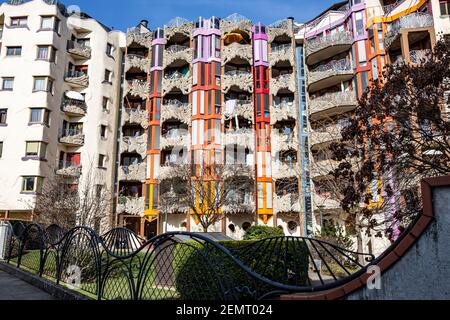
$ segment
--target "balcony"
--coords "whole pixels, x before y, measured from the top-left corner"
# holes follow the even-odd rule
[[[131,28],[127,30],[127,36],[126,38],[127,46],[129,46],[134,43],[138,44],[149,49],[151,48],[152,40],[152,32],[143,28],[137,27],[133,28]]]
[[[150,69],[150,59],[147,57],[141,55],[131,54],[127,54],[125,60],[125,72],[128,72],[131,68],[137,69],[145,73],[148,73]]]
[[[331,159],[331,155],[329,159],[323,159],[317,160],[315,159],[311,162],[310,167],[310,173],[311,179],[318,180],[323,179],[330,176],[331,173],[339,167],[340,163],[340,162]]]
[[[91,48],[85,44],[70,40],[67,43],[67,50],[69,54],[71,54],[74,59],[79,60],[79,59],[86,60],[91,58]]]
[[[222,64],[224,65],[229,62],[235,58],[240,58],[244,60],[251,65],[253,64],[252,46],[247,44],[240,44],[236,42],[234,42],[230,44],[222,47],[221,58],[222,56]]]
[[[254,109],[253,104],[251,100],[246,100],[232,99],[236,102],[234,102],[234,106],[232,107],[232,111],[225,108],[223,113],[222,114],[222,123],[226,120],[230,120],[236,117],[236,116],[241,117],[248,120],[252,123],[254,123]],[[227,102],[227,104],[232,104],[229,102]]]
[[[253,163],[247,163],[243,164],[227,164],[223,166],[223,172],[222,170],[223,178],[226,179],[235,176],[241,176],[246,177],[253,180],[255,176],[255,168]],[[237,162],[236,160],[233,162]]]
[[[412,64],[419,65],[425,63],[429,61],[431,57],[432,50],[428,49],[423,49],[425,50],[413,50],[409,51],[410,61]]]
[[[167,23],[167,24],[164,28],[164,33],[166,41],[171,41],[172,37],[178,34],[182,35],[188,38],[191,38],[191,35],[194,29],[194,23],[190,21],[180,17],[176,17]]]
[[[346,31],[342,32],[337,32],[332,35],[328,35],[324,37],[321,37],[306,41],[306,46],[305,50],[306,56],[306,60],[307,64],[312,65],[324,60],[328,59],[343,52],[350,50],[353,42],[353,38],[350,32]]]
[[[293,101],[289,102],[284,101],[277,105],[272,105],[270,108],[270,117],[271,123],[272,125],[280,121],[282,121],[290,119],[297,119],[297,113],[298,111]]]
[[[289,74],[284,74],[279,76],[275,78],[271,78],[270,83],[270,91],[272,95],[277,95],[280,90],[285,89],[289,90],[291,92],[295,92],[296,88],[295,78],[293,74],[291,73]]]
[[[250,150],[254,150],[255,146],[254,134],[254,130],[252,129],[246,129],[244,128],[242,129],[226,131],[224,135],[224,145],[238,145],[249,149]]]
[[[237,30],[245,33],[250,36],[252,35],[252,25],[251,21],[247,18],[243,16],[236,13],[225,18],[220,21],[220,28],[222,32],[223,35],[237,31]]]
[[[271,143],[272,151],[275,152],[291,150],[298,150],[299,142],[298,138],[296,134],[292,132],[289,134],[283,134],[277,131],[278,130],[273,130],[271,134]]]
[[[68,71],[65,76],[64,80],[70,85],[76,88],[85,88],[89,86],[89,76],[87,75],[87,71]]]
[[[344,113],[356,109],[356,95],[354,91],[347,91],[345,92],[328,93],[324,95],[314,99],[310,100],[309,108],[310,118],[312,120],[318,120]]]
[[[324,210],[322,211],[330,210],[334,210],[341,209],[340,203],[336,199],[332,199],[331,195],[329,194],[323,193],[321,194],[317,193],[313,195],[313,207],[315,211],[319,213],[319,211]]]
[[[292,37],[293,33],[293,31],[290,24],[289,24],[287,19],[283,20],[281,20],[269,25],[268,30],[268,37],[269,43],[272,43],[276,38],[284,35],[290,37]]]
[[[146,163],[144,162],[140,162],[142,163],[137,163],[126,166],[120,166],[119,169],[119,173],[118,177],[119,181],[138,181],[142,182],[145,181],[146,173]]]
[[[66,93],[63,98],[63,101],[61,106],[61,110],[70,116],[83,116],[85,115],[87,110],[87,106],[82,95],[76,92],[79,96],[74,95],[72,99],[72,97],[73,92],[66,92]],[[77,97],[77,99],[75,99],[75,97]]]
[[[124,214],[142,217],[144,216],[145,200],[145,198],[141,197],[133,197],[119,196],[116,210],[118,214]]]
[[[247,92],[252,93],[254,84],[253,79],[253,74],[249,72],[244,71],[232,70],[233,71],[228,71],[222,76],[222,80],[221,84],[223,93],[227,93],[232,87],[236,87],[242,90]]]
[[[176,88],[180,90],[184,95],[189,94],[192,88],[192,77],[188,75],[184,75],[181,73],[177,71],[169,75],[166,75],[162,80],[162,94],[163,96],[171,91]]]
[[[300,173],[300,171],[299,164],[296,162],[292,162],[288,163],[278,160],[277,160],[273,162],[272,171],[272,178],[276,180],[291,178],[299,177]]]
[[[403,29],[415,29],[422,28],[433,27],[433,16],[429,14],[420,12],[415,12],[401,17],[394,22],[388,25],[388,30],[385,36],[385,40],[384,41],[386,50],[388,50],[392,45],[401,35]]]
[[[150,89],[149,84],[145,81],[134,79],[135,80],[130,80],[126,82],[126,84],[124,92],[124,96],[129,94],[133,96],[139,97],[143,100],[146,100],[148,97]]]
[[[226,214],[251,214],[255,213],[255,201],[254,194],[250,192],[242,193],[230,192],[226,195],[228,196],[221,210]]]
[[[187,129],[171,129],[165,134],[161,136],[160,147],[161,150],[166,148],[175,147],[184,147],[187,149],[190,145],[191,141],[190,136]]]
[[[159,174],[157,178],[160,181],[171,179],[176,177],[183,178],[189,178],[185,175],[189,174],[190,176],[190,169],[186,169],[186,164],[180,164],[170,164],[162,165],[159,169]]]
[[[333,60],[310,71],[308,79],[308,90],[312,92],[332,86],[336,85],[342,82],[352,79],[353,75],[353,69],[350,62],[345,59],[339,60]]]
[[[189,46],[175,45],[171,45],[171,46],[166,48],[165,51],[163,62],[163,67],[165,68],[175,62],[180,60],[185,61],[189,64],[191,64],[193,59],[193,49],[188,47]]]
[[[331,142],[342,139],[341,131],[345,126],[344,122],[330,125],[323,127],[315,129],[311,129],[310,137],[310,141],[311,149],[316,149],[321,147],[321,146],[329,144]]]
[[[141,125],[142,128],[147,129],[148,127],[148,114],[146,110],[137,109],[125,108],[122,113],[122,121],[121,123],[123,127],[126,124],[136,124]]]
[[[59,142],[66,145],[71,146],[83,146],[85,141],[85,136],[82,131],[81,129],[63,129],[60,133],[59,138]]]
[[[143,135],[135,136],[123,136],[120,145],[120,153],[137,153],[143,158],[145,158],[147,149],[147,134],[141,134]]]
[[[59,164],[57,171],[56,169],[56,174],[60,176],[68,177],[72,177],[76,178],[81,176],[82,168],[80,164],[75,164],[70,161],[60,161]]]
[[[283,61],[289,61],[291,66],[295,66],[295,59],[294,52],[293,48],[291,44],[283,44],[274,47],[273,46],[269,56],[270,65],[271,67],[275,65],[277,63]]]
[[[188,103],[182,103],[181,101],[174,99],[170,100],[163,100],[163,106],[161,110],[161,123],[162,123],[170,119],[175,119],[187,125],[190,125],[191,119],[192,105]]]
[[[292,193],[286,193],[288,194],[280,195],[274,195],[273,204],[274,209],[274,213],[299,213],[300,211],[300,207],[299,198],[298,194]]]

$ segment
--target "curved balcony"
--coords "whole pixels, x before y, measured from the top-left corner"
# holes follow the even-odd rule
[[[229,111],[231,110],[225,110],[222,114],[222,122],[227,121],[225,120],[230,120],[237,116],[248,120],[252,123],[254,123],[254,110],[253,103],[249,100],[235,100],[235,102],[234,107],[232,112]]]
[[[150,66],[150,59],[147,57],[141,55],[129,54],[125,56],[125,72],[128,72],[130,69],[135,68],[140,70],[145,73],[149,72]]]
[[[76,178],[81,176],[82,168],[80,164],[75,164],[69,161],[60,161],[59,164],[58,168],[56,171],[56,175],[67,177],[72,177]]]
[[[83,116],[86,114],[87,108],[85,101],[71,98],[64,96],[63,101],[61,106],[61,110],[70,116]]]
[[[192,88],[192,77],[187,75],[184,75],[178,72],[176,72],[168,76],[164,77],[162,80],[162,94],[163,96],[171,91],[176,88],[180,90],[184,95],[189,94]]]
[[[141,163],[134,164],[127,166],[120,166],[119,169],[119,173],[118,177],[119,181],[141,181],[139,182],[145,181],[146,168],[146,164],[145,162],[141,162]]]
[[[67,45],[67,52],[72,55],[73,58],[77,60],[77,59],[81,59],[86,60],[91,58],[91,49],[90,47],[72,40],[68,40]]]
[[[139,27],[134,27],[136,28],[131,28],[127,30],[127,34],[126,38],[127,46],[129,46],[134,43],[138,44],[142,46],[150,49],[151,48],[152,40],[152,34],[149,30],[145,30]]]
[[[126,153],[124,152],[133,153],[137,153],[143,158],[145,158],[147,149],[147,134],[141,134],[143,135],[135,136],[123,136],[120,145],[120,153]]]
[[[300,207],[299,198],[298,194],[287,193],[289,194],[282,195],[280,196],[275,194],[273,200],[274,213],[279,213],[277,214],[284,213],[299,213],[300,211]]]
[[[340,53],[350,50],[353,42],[353,38],[350,32],[346,31],[344,32],[336,32],[335,34],[317,38],[312,40],[307,40],[306,43],[305,53],[306,55],[306,64],[312,65],[332,57]]]
[[[223,166],[223,169],[222,174],[224,179],[226,179],[235,176],[243,176],[248,178],[249,179],[254,179],[255,173],[255,168],[253,164],[227,164]]]
[[[191,119],[192,105],[187,103],[183,103],[177,100],[163,100],[163,106],[161,110],[161,123],[171,119],[175,119],[187,125],[190,125]]]
[[[338,124],[333,124],[319,129],[311,130],[310,135],[310,141],[311,149],[319,149],[322,145],[327,144],[333,141],[339,140],[342,138],[341,131],[345,126]]]
[[[252,93],[254,84],[253,77],[252,73],[243,71],[244,72],[233,70],[235,71],[228,71],[222,76],[222,80],[221,84],[223,93],[227,93],[233,86],[245,91]]]
[[[228,199],[226,199],[230,201],[225,201],[226,203],[222,206],[222,210],[224,214],[229,214],[227,215],[236,214],[251,214],[255,213],[256,209],[254,195],[252,192],[247,192],[243,194],[242,193],[228,192]]]
[[[269,55],[270,66],[273,66],[279,62],[284,61],[289,61],[291,66],[295,66],[295,59],[294,52],[293,48],[291,44],[284,44],[274,47],[272,47],[272,49]]]
[[[285,163],[278,160],[278,161],[273,162],[272,169],[272,178],[276,180],[299,177],[298,176],[300,175],[299,164],[295,162],[293,163]]]
[[[308,91],[313,92],[325,88],[336,85],[344,81],[352,79],[353,75],[353,70],[350,62],[345,59],[339,60],[334,60],[326,64],[320,66],[309,72],[308,83]]]
[[[270,108],[270,117],[271,123],[272,125],[280,121],[282,121],[290,119],[297,119],[297,113],[298,111],[296,107],[294,102],[283,102],[278,105],[272,105]]]
[[[247,18],[239,14],[235,13],[225,18],[220,21],[220,31],[221,29],[223,35],[225,35],[234,31],[239,31],[237,30],[244,32],[250,37],[252,34],[252,25],[251,21]]]
[[[142,217],[144,216],[145,201],[145,197],[131,197],[119,196],[116,210],[118,214],[125,214]]]
[[[240,58],[244,60],[250,64],[251,66],[253,63],[252,45],[242,44],[240,44],[235,42],[228,45],[222,47],[221,58],[222,56],[222,63],[223,65],[229,62],[233,59],[236,58]]]
[[[161,136],[160,147],[161,150],[168,148],[175,147],[184,147],[188,148],[190,146],[191,140],[187,130],[181,129],[173,129],[168,132],[168,133]]]
[[[168,22],[168,23],[164,28],[164,33],[166,41],[170,41],[172,37],[176,35],[176,34],[180,34],[190,38],[193,31],[195,27],[194,23],[185,19],[180,17],[177,17]]]
[[[329,93],[314,99],[310,100],[309,106],[310,120],[318,120],[344,113],[356,109],[356,93],[353,91],[347,91],[345,92]]]
[[[272,95],[277,95],[280,90],[282,89],[286,89],[290,91],[291,92],[295,92],[296,88],[295,77],[291,74],[285,74],[279,76],[275,78],[271,78],[270,83],[270,91]]]
[[[317,193],[313,195],[314,202],[313,200],[313,208],[318,211],[321,210],[333,210],[340,209],[341,207],[339,201],[336,200],[331,197],[331,195],[321,194],[317,194]]]
[[[298,151],[299,141],[297,136],[298,135],[293,133],[286,135],[287,134],[282,134],[275,130],[273,130],[271,134],[271,143],[272,153],[275,153],[281,151],[294,150]]]
[[[242,146],[249,149],[249,150],[253,151],[255,147],[254,130],[250,129],[237,129],[239,130],[227,131],[225,132],[223,136],[224,136],[223,141],[223,145],[237,145]]]
[[[73,87],[78,88],[85,88],[89,86],[89,77],[86,72],[78,71],[70,71],[68,72],[67,72],[64,79],[67,83]]]
[[[148,114],[146,110],[134,109],[129,108],[125,108],[122,113],[122,120],[121,125],[123,126],[126,124],[137,124],[146,129],[148,128]]]
[[[340,162],[330,159],[326,159],[324,160],[313,160],[310,165],[310,175],[312,179],[319,180],[324,179],[330,176],[330,175],[334,170],[338,168]]]
[[[434,25],[433,16],[429,14],[420,12],[415,12],[401,17],[394,22],[388,25],[388,30],[385,36],[384,43],[387,51],[392,45],[401,35],[401,29],[411,29],[431,27]]]
[[[148,83],[144,81],[135,79],[136,80],[131,80],[126,82],[126,84],[124,92],[124,96],[130,94],[130,95],[139,97],[145,101],[148,97],[150,88]]]
[[[165,68],[175,62],[180,60],[185,61],[189,64],[191,64],[193,59],[193,49],[186,46],[178,45],[173,45],[171,46],[166,48],[165,51],[163,62],[163,67]]]
[[[174,178],[177,177],[181,178],[185,178],[187,174],[191,171],[186,169],[186,165],[180,164],[170,164],[168,165],[162,165],[159,169],[159,171],[158,180],[161,181]]]
[[[291,38],[292,38],[293,32],[293,31],[287,20],[281,20],[271,24],[268,28],[268,37],[269,43],[272,43],[277,37],[285,35]]]
[[[76,129],[65,129],[60,132],[59,138],[59,142],[66,145],[71,146],[83,146],[85,141],[85,136],[82,130]]]

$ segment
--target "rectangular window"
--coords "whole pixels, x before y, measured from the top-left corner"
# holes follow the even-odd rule
[[[98,163],[98,167],[101,168],[105,168],[106,156],[102,154],[99,154]]]
[[[378,69],[377,58],[375,58],[371,60],[372,70],[372,76],[373,80],[377,80],[379,75],[378,73]]]
[[[440,0],[440,12],[441,16],[450,15],[450,1],[448,0]]]
[[[16,46],[12,47],[7,47],[6,57],[7,56],[21,56],[22,51],[22,47],[20,46]]]
[[[45,159],[46,151],[46,143],[38,141],[29,141],[27,142],[26,143],[26,149],[25,156],[28,157],[38,157],[42,159]]]
[[[103,97],[102,105],[102,109],[105,113],[106,112],[109,110],[109,98],[105,97]]]
[[[27,27],[27,17],[11,17],[11,27]]]
[[[52,79],[48,77],[34,77],[34,80],[33,91],[44,91],[52,93],[53,91],[53,83],[54,83],[53,79]]]
[[[365,92],[367,90],[368,84],[368,72],[366,71],[362,72],[361,73],[361,78],[362,92]]]
[[[106,125],[101,125],[100,128],[100,134],[101,138],[106,139],[107,127]]]
[[[355,17],[355,22],[356,36],[360,36],[364,35],[364,26],[363,15],[363,11],[359,11],[361,12],[356,12]]]
[[[384,46],[383,33],[381,29],[379,29],[378,32],[378,42],[379,50],[383,50],[385,49]]]
[[[50,111],[46,109],[42,108],[31,108],[30,111],[30,123],[32,124],[36,123],[49,125],[49,115]]]
[[[7,109],[0,109],[0,124],[6,124],[7,116]]]
[[[112,73],[111,71],[106,69],[105,72],[104,78],[104,82],[106,82],[110,83],[112,80]]]
[[[108,56],[112,56],[114,52],[114,48],[112,44],[108,43],[107,42],[106,53]]]
[[[5,91],[13,91],[14,83],[14,78],[12,77],[2,78],[2,90]]]
[[[358,44],[358,52],[359,66],[366,66],[367,64],[366,52],[365,41],[359,41]]]
[[[43,179],[42,177],[32,176],[24,176],[22,181],[22,192],[36,192],[38,193],[42,191],[42,187]]]
[[[41,18],[41,29],[52,29],[53,27],[53,21],[54,17],[50,16],[45,16]]]

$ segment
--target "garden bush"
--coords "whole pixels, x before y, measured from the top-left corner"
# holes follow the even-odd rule
[[[201,244],[195,241],[188,241],[178,244],[174,252],[173,263],[173,270],[175,274],[175,285],[180,298],[184,300],[196,300],[247,299],[255,298],[251,295],[260,296],[265,293],[275,290],[275,288],[266,284],[262,281],[256,280],[240,267],[228,256],[220,250],[207,243]],[[256,241],[219,241],[218,243],[227,249],[239,260],[256,273],[278,283],[301,286],[306,285],[307,281],[309,260],[306,246],[303,242],[293,246],[280,241],[280,245],[263,251]]]
[[[277,237],[284,236],[284,232],[280,228],[265,226],[251,226],[246,232],[244,236],[244,240],[260,240],[273,237]]]

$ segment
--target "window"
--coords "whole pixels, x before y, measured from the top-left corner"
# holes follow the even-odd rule
[[[41,192],[42,188],[43,179],[42,177],[32,176],[25,176],[21,178],[23,179],[22,186],[22,192]]]
[[[27,27],[27,17],[11,17],[11,27]]]
[[[104,82],[106,82],[110,83],[111,81],[112,76],[112,72],[111,71],[106,69],[105,71]]]
[[[364,35],[364,26],[363,15],[363,11],[359,11],[361,12],[356,12],[355,17],[355,22],[356,36],[360,36]]]
[[[361,73],[361,78],[362,92],[365,92],[367,90],[368,84],[368,72],[366,71],[362,72]]]
[[[37,124],[35,123],[49,125],[49,116],[50,112],[48,109],[40,108],[31,108],[30,111],[30,124]]]
[[[106,53],[108,56],[112,56],[114,52],[114,48],[112,44],[108,43],[107,42]]]
[[[378,69],[377,59],[375,56],[375,58],[371,60],[372,68],[372,76],[373,80],[377,80],[379,76]]]
[[[21,56],[22,48],[21,46],[15,46],[13,47],[7,47],[6,57],[7,56]]]
[[[105,125],[101,125],[100,128],[100,134],[101,138],[106,139],[107,126]]]
[[[107,97],[103,97],[102,106],[102,108],[104,112],[108,112],[109,108],[108,109],[109,105],[109,98]]]
[[[51,30],[57,32],[59,32],[59,19],[53,16],[42,16],[41,19],[41,30]]]
[[[450,1],[448,0],[440,0],[440,12],[441,16],[448,15],[450,14]]]
[[[34,92],[39,91],[44,91],[52,93],[53,91],[53,79],[52,79],[48,77],[34,77],[34,83],[33,90]]]
[[[45,60],[51,62],[56,62],[56,55],[57,49],[52,46],[47,46],[41,45],[43,46],[38,46],[37,53],[37,60]]]
[[[0,158],[2,158],[3,147],[3,143],[1,140],[0,142]]]
[[[8,78],[2,78],[2,90],[5,91],[13,91],[14,82],[14,78],[10,77],[6,77]]]
[[[0,124],[2,125],[6,124],[7,114],[7,109],[0,109]]]
[[[27,142],[26,143],[26,149],[25,156],[28,157],[39,157],[40,159],[44,159],[46,154],[46,143],[37,141],[29,141]]]
[[[358,44],[358,52],[359,66],[365,66],[367,65],[366,52],[365,41],[360,41],[356,44]]]
[[[105,168],[106,156],[102,154],[99,154],[98,163],[98,167],[101,168]]]

